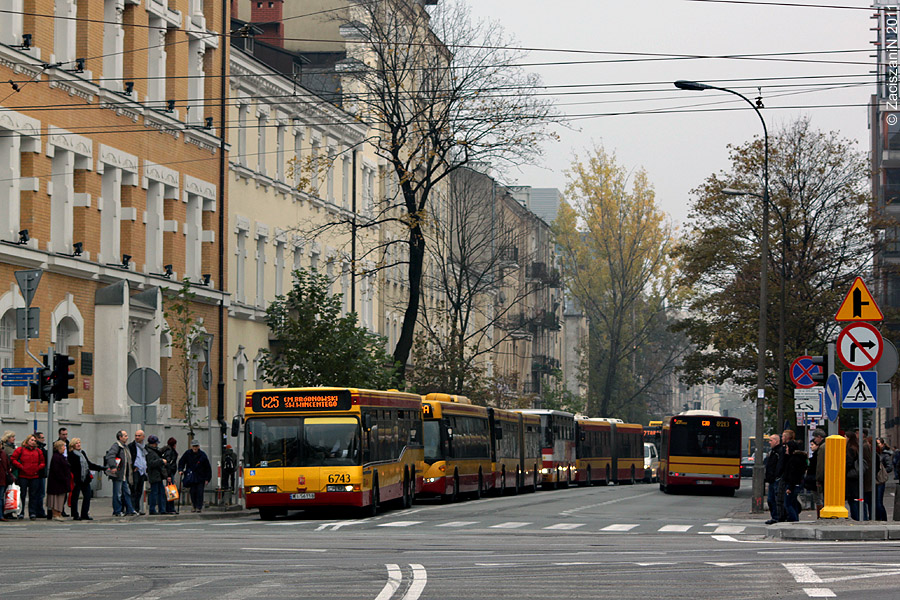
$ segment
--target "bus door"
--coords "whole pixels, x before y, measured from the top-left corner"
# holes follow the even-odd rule
[[[301,419],[296,417],[265,417],[247,419],[245,427],[245,487],[258,487],[276,486],[278,491],[284,493],[295,492],[295,486],[284,480],[285,468],[296,466],[299,447],[300,427]]]
[[[287,492],[301,494],[309,494],[326,492],[329,485],[336,486],[362,484],[359,478],[359,470],[362,442],[359,420],[354,416],[309,416],[303,418],[300,434],[298,459],[292,467],[284,469],[284,484]]]

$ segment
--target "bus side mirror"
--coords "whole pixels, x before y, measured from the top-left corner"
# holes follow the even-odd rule
[[[579,439],[581,442],[585,442],[586,440],[586,435],[584,431],[580,432]]]
[[[503,438],[503,432],[502,427],[498,426],[495,426],[494,431],[495,439],[500,440],[504,439]]]
[[[238,437],[240,432],[241,419],[241,415],[235,415],[232,421],[231,432],[231,437]]]
[[[452,440],[453,436],[453,432],[452,428],[448,428],[447,431],[447,436],[449,440]]]

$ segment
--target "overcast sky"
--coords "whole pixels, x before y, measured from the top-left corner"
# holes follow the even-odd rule
[[[739,111],[601,116],[572,122],[577,131],[559,130],[561,141],[547,147],[543,168],[525,168],[513,184],[565,189],[564,169],[571,163],[573,152],[582,152],[596,142],[617,154],[620,165],[646,168],[656,190],[658,203],[679,224],[688,216],[689,192],[709,174],[727,167],[727,144],[739,144],[761,134],[761,124],[752,109],[736,97],[718,91],[691,92],[676,90],[671,82],[681,78],[732,88],[754,99],[760,84],[766,108],[763,112],[770,133],[804,113],[811,118],[813,126],[857,141],[860,151],[869,148],[866,104],[874,90],[873,30],[875,23],[867,0],[822,0],[826,4],[857,9],[816,8],[812,0],[787,0],[803,7],[683,0],[558,0],[468,0],[475,17],[496,20],[525,47],[677,55],[719,55],[793,53],[822,53],[772,57],[778,60],[740,59],[687,59],[528,67],[542,76],[546,85],[598,85],[586,88],[568,88],[559,99],[559,109],[570,115],[621,113],[651,110],[747,107]],[[645,57],[532,51],[526,62],[590,61],[632,59]],[[820,105],[855,105],[847,107],[811,108]],[[611,92],[575,95],[572,91]]]

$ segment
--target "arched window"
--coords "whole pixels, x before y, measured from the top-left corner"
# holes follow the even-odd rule
[[[55,350],[56,353],[68,354],[69,347],[78,344],[78,327],[74,320],[69,317],[64,317],[57,326],[57,336]]]
[[[7,368],[14,367],[15,334],[16,330],[15,321],[15,314],[13,310],[9,310],[0,319],[0,368]],[[12,416],[13,404],[14,404],[13,395],[14,387],[0,387],[0,416]]]

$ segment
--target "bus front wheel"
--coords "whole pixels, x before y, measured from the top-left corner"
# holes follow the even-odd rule
[[[589,487],[594,485],[593,484],[592,471],[591,466],[587,466],[586,476],[586,480],[585,485]]]
[[[264,508],[260,507],[259,510],[260,519],[264,521],[271,521],[275,519],[277,514],[277,510],[273,508]]]
[[[630,485],[635,485],[636,481],[635,473],[635,469],[633,465],[632,466],[630,472]]]
[[[362,512],[364,518],[370,518],[376,516],[379,510],[380,498],[380,493],[377,472],[373,476],[372,490],[371,497],[371,502],[369,506],[363,507]]]

